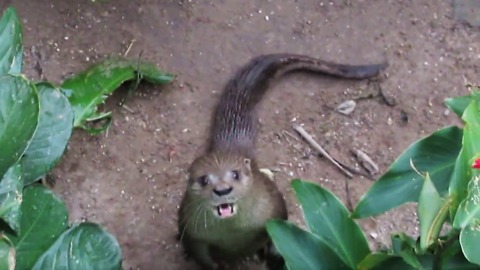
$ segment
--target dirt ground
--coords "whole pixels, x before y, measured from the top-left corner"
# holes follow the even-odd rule
[[[131,45],[128,55],[154,61],[160,68],[178,75],[174,83],[163,87],[144,84],[123,108],[116,105],[122,95],[115,95],[107,102],[106,109],[113,110],[114,122],[107,134],[93,137],[80,130],[75,131],[65,156],[52,174],[56,179],[55,191],[67,202],[72,221],[90,220],[102,224],[117,237],[122,248],[125,269],[191,269],[194,265],[183,258],[182,249],[176,241],[176,213],[185,185],[185,171],[191,161],[202,152],[206,139],[211,113],[224,84],[234,71],[252,57],[262,53],[283,52],[302,53],[338,62],[356,64],[377,62],[387,59],[390,65],[378,84],[385,95],[397,103],[392,107],[378,97],[361,99],[353,113],[347,116],[334,112],[334,108],[343,101],[378,94],[378,85],[365,81],[355,82],[301,74],[288,76],[274,85],[260,112],[262,126],[258,152],[261,166],[278,169],[276,180],[287,199],[292,222],[302,222],[301,213],[289,187],[289,180],[297,177],[319,183],[347,202],[346,177],[324,159],[317,157],[307,144],[294,138],[292,123],[302,123],[323,147],[339,160],[352,166],[358,166],[350,151],[354,148],[363,150],[378,163],[382,172],[413,141],[445,125],[458,123],[454,113],[447,114],[443,98],[466,93],[465,82],[479,82],[480,64],[480,31],[454,19],[450,1],[402,1],[366,0],[325,2],[316,0],[290,1],[198,1],[122,0],[94,2],[86,0],[64,1],[2,0],[0,4],[1,9],[11,5],[16,7],[24,25],[26,60],[25,71],[29,77],[38,79],[40,75],[36,62],[40,64],[43,78],[58,82],[70,74],[84,69],[98,59],[112,53],[124,54]],[[401,230],[413,235],[417,234],[415,208],[411,205],[375,218],[360,221],[372,246],[389,245],[388,234]],[[357,176],[348,181],[350,191],[349,198],[354,204],[373,182]]]

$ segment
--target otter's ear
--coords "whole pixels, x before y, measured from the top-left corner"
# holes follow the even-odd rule
[[[245,158],[244,161],[245,166],[250,172],[251,170],[251,159]]]

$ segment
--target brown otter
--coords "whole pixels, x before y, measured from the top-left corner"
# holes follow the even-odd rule
[[[220,266],[254,254],[265,247],[270,243],[265,227],[266,222],[272,218],[287,219],[287,212],[284,199],[273,181],[260,172],[255,157],[255,143],[257,135],[257,126],[256,106],[261,100],[268,88],[269,81],[290,71],[305,70],[350,79],[363,79],[375,76],[386,67],[386,63],[369,65],[346,65],[333,63],[302,55],[288,54],[270,54],[256,57],[236,73],[226,86],[213,116],[210,139],[206,153],[196,159],[189,168],[189,179],[186,192],[179,210],[179,234],[185,250],[203,269],[218,269]]]

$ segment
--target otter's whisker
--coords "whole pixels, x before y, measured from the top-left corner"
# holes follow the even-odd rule
[[[189,214],[185,216],[185,218],[181,220],[185,223],[184,229],[183,227],[182,233],[180,237],[180,240],[182,240],[186,230],[193,220],[193,218],[189,215],[191,211],[188,211]]]
[[[204,210],[204,227],[206,230],[207,226],[207,211]]]
[[[199,204],[196,209],[194,216],[194,232],[197,232],[197,224],[201,216],[203,209],[202,204]]]

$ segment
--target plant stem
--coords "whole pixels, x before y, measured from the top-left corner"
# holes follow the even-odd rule
[[[458,241],[459,233],[460,232],[454,231],[453,231],[446,241],[442,244],[441,243],[435,253],[435,256],[433,261],[432,270],[441,270],[442,268],[442,263],[444,258],[443,257],[444,252],[456,241]]]

